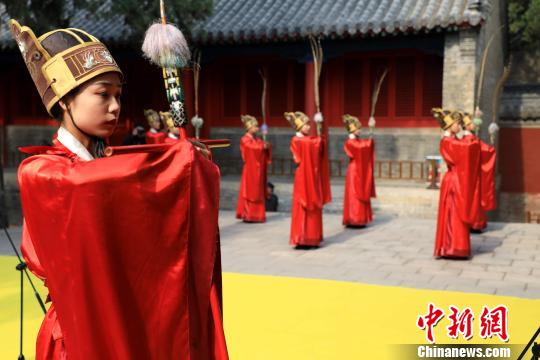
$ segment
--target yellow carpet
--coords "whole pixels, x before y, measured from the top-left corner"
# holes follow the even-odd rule
[[[332,281],[266,276],[224,273],[224,321],[230,356],[232,360],[287,359],[396,359],[397,348],[392,344],[406,344],[425,343],[425,334],[415,326],[418,315],[426,313],[428,301],[447,311],[450,304],[462,309],[470,306],[475,315],[474,338],[469,343],[488,343],[501,344],[497,338],[486,341],[479,337],[478,320],[483,304],[491,308],[502,303],[508,307],[510,344],[525,344],[540,324],[540,300],[531,300],[507,297],[451,292],[420,290]],[[17,262],[14,257],[0,257],[0,276],[2,283],[0,290],[0,359],[15,359],[18,353],[18,308],[19,304],[18,273],[13,269]],[[25,354],[27,359],[33,359],[35,336],[42,316],[28,285],[26,285],[25,302]],[[438,343],[453,343],[446,336],[446,317],[435,329],[435,335]],[[40,284],[42,296],[46,293]]]

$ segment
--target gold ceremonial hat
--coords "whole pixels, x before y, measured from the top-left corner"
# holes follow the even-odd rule
[[[174,121],[173,117],[170,111],[165,112],[161,112],[160,110],[159,115],[165,125],[169,130],[175,128]]]
[[[462,113],[462,121],[465,126],[467,126],[471,124],[473,124],[473,120],[471,114],[466,112],[464,113]]]
[[[258,122],[256,118],[250,115],[241,115],[241,120],[244,125],[245,129],[248,130],[254,126],[258,126]]]
[[[32,78],[48,112],[52,115],[51,110],[58,101],[71,91],[90,79],[107,72],[118,72],[122,78],[122,72],[103,43],[93,36],[83,30],[72,28],[53,30],[37,38],[30,27],[20,25],[17,21],[12,19],[9,23],[11,32],[17,43]]]
[[[296,131],[300,131],[304,125],[308,123],[309,122],[309,118],[303,112],[297,111],[295,112],[285,112],[284,115],[285,118]]]
[[[456,111],[451,112],[447,110],[443,110],[442,108],[432,108],[432,113],[435,118],[439,123],[440,127],[444,130],[447,130],[453,123],[457,121],[462,122],[462,117],[460,113]]]
[[[344,114],[342,118],[345,125],[346,130],[350,133],[353,133],[361,129],[362,126],[361,123],[357,117],[348,114]]]

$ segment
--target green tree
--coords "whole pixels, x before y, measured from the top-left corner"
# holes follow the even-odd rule
[[[121,15],[125,16],[126,22],[129,26],[131,30],[129,40],[140,42],[146,30],[152,23],[160,18],[160,9],[158,0],[114,0],[111,4],[111,8],[104,12],[107,16]],[[167,22],[176,24],[189,38],[194,25],[211,14],[213,7],[213,0],[165,0]]]
[[[31,27],[37,36],[52,29],[56,28],[69,27],[69,18],[72,18],[76,11],[80,9],[95,10],[94,5],[94,1],[76,0],[67,1],[63,0],[2,0],[0,3],[4,4],[7,12],[11,18],[17,19],[21,24]]]
[[[146,30],[152,23],[160,18],[159,0],[50,0],[0,0],[6,6],[6,10],[10,17],[17,19],[20,23],[31,27],[38,36],[49,30],[56,28],[69,27],[70,21],[78,11],[84,10],[93,15],[98,20],[123,17],[130,30],[122,41],[135,43],[139,44]],[[174,23],[189,37],[192,29],[196,22],[202,20],[211,14],[213,7],[213,0],[165,0],[166,13],[168,22]]]
[[[510,45],[513,49],[536,48],[540,47],[540,0],[509,0],[508,5],[508,15],[509,27]]]

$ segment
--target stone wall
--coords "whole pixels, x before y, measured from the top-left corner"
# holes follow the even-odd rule
[[[20,161],[24,156],[18,149],[17,147],[43,145],[50,144],[53,136],[57,130],[57,128],[52,126],[26,125],[10,125],[6,127],[6,140],[7,162],[5,165],[8,167],[17,166]]]
[[[527,222],[527,212],[531,212],[537,215],[540,215],[540,193],[518,193],[500,192],[498,200],[498,209],[489,217],[500,221],[513,222]]]
[[[440,132],[439,128],[381,128],[375,130],[374,138],[376,146],[376,160],[401,160],[424,161],[426,155],[435,155],[439,153]],[[245,132],[242,128],[231,127],[227,128],[211,128],[211,138],[226,138],[231,140],[231,147],[214,151],[214,157],[219,164],[221,160],[233,158],[240,159],[239,141]],[[272,144],[273,158],[291,159],[290,141],[295,132],[288,128],[270,128],[267,139]],[[334,160],[347,160],[342,147],[348,136],[342,128],[329,128],[329,159]],[[233,168],[222,168],[222,172],[228,174],[241,173],[240,165]]]
[[[483,113],[484,122],[481,129],[480,135],[484,140],[488,139],[487,129],[492,118],[492,109],[493,95],[498,81],[502,74],[506,55],[505,38],[504,31],[500,31],[501,26],[505,24],[505,8],[501,0],[490,2],[490,6],[482,10],[486,16],[486,20],[479,28],[465,29],[454,32],[448,32],[445,36],[444,68],[443,77],[443,108],[458,109],[470,112],[474,112],[475,99],[479,95],[479,106]],[[483,84],[478,95],[478,86],[484,50],[493,34],[495,34],[485,63]]]

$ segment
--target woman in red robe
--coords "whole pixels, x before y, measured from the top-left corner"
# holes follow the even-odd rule
[[[237,204],[236,217],[246,222],[265,222],[266,218],[265,211],[265,207],[267,176],[267,166],[271,161],[271,152],[269,144],[256,136],[259,129],[257,120],[253,117],[248,115],[243,115],[241,119],[246,129],[246,134],[240,139],[240,148],[242,159],[244,163],[240,185],[240,189]]]
[[[480,146],[478,142],[464,140],[460,140],[455,135],[461,131],[462,116],[457,112],[448,113],[438,109],[433,109],[434,115],[440,123],[445,132],[440,145],[440,152],[447,165],[448,170],[444,176],[441,184],[435,247],[434,255],[438,257],[453,258],[468,258],[470,254],[470,238],[469,229],[476,216],[478,205],[478,176],[480,156]]]
[[[471,227],[472,232],[480,233],[487,228],[487,212],[496,209],[495,182],[496,150],[494,146],[488,144],[475,136],[476,125],[473,120],[470,114],[466,113],[463,116],[465,129],[464,134],[464,139],[474,140],[475,139],[479,142],[481,154],[480,157],[480,169],[479,173],[480,191],[480,205],[477,212],[477,217],[474,221]]]
[[[22,251],[30,270],[46,282],[51,303],[38,334],[35,359],[170,359],[174,358],[207,359],[227,359],[221,312],[221,272],[217,221],[219,196],[219,169],[205,155],[206,151],[195,147],[189,141],[180,141],[158,153],[135,152],[104,158],[104,139],[112,134],[118,122],[123,74],[110,54],[98,39],[79,29],[56,30],[39,39],[28,29],[11,20],[10,26],[28,67],[32,77],[41,94],[48,112],[61,122],[53,147],[26,147],[25,152],[34,154],[20,164],[18,175],[24,219]],[[47,68],[46,64],[63,60],[86,65],[83,67]]]
[[[310,127],[308,117],[300,111],[293,113],[285,113],[285,117],[297,132],[291,141],[290,147],[294,161],[297,165],[294,182],[292,209],[290,244],[299,247],[318,247],[323,238],[322,211],[323,205],[331,201],[328,165],[325,148],[326,142],[322,136],[309,136]]]
[[[344,150],[350,161],[347,171],[345,186],[343,216],[343,225],[356,227],[362,227],[371,222],[373,217],[370,198],[375,196],[375,185],[373,175],[374,157],[375,159],[374,143],[373,139],[360,139],[361,128],[361,124],[357,117],[349,115],[344,115],[343,120],[350,137],[345,143]]]
[[[147,119],[149,125],[149,129],[145,135],[145,139],[147,144],[160,144],[165,142],[166,134],[161,131],[161,121],[160,116],[155,110],[149,109],[143,111]]]

